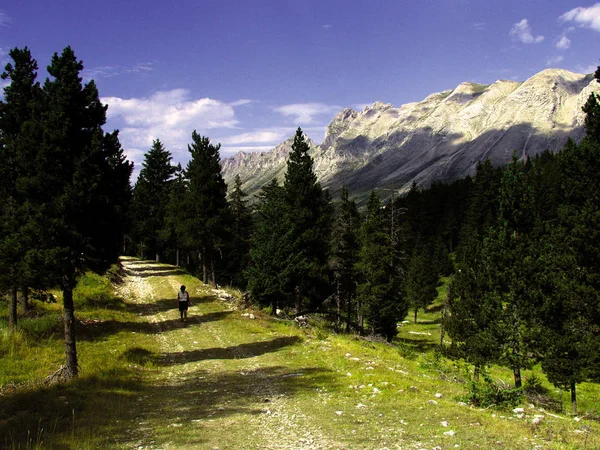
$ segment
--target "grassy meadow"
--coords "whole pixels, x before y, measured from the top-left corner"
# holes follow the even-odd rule
[[[471,369],[459,361],[448,360],[439,353],[441,308],[446,286],[440,286],[438,299],[425,313],[420,311],[415,325],[411,310],[393,345],[334,332],[315,316],[307,328],[300,328],[291,321],[275,319],[263,311],[242,308],[238,303],[222,301],[220,294],[173,266],[129,260],[125,270],[136,280],[130,291],[116,290],[107,278],[86,273],[76,290],[77,346],[81,371],[78,379],[63,385],[46,385],[45,378],[59,368],[64,358],[60,304],[35,301],[33,311],[19,320],[19,331],[10,336],[6,330],[6,304],[0,305],[0,448],[18,449],[41,448],[63,449],[132,448],[212,448],[477,449],[600,449],[600,385],[583,383],[578,390],[580,416],[570,416],[569,394],[551,386],[538,368],[524,372],[525,383],[552,403],[552,409],[535,406],[535,394],[503,407],[474,407],[468,403]],[[193,300],[188,322],[181,323],[173,300],[178,284],[186,284]],[[511,372],[494,366],[489,373],[494,382],[512,384]]]

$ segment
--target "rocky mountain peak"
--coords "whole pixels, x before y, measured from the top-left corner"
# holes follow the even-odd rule
[[[319,147],[310,142],[315,164],[315,170],[322,185],[335,193],[340,186],[345,185],[353,196],[361,200],[367,197],[371,189],[386,188],[381,193],[382,197],[388,196],[390,186],[401,192],[408,189],[413,181],[424,187],[437,180],[447,181],[473,174],[478,161],[489,159],[493,164],[502,165],[509,162],[514,152],[532,156],[547,149],[555,151],[563,146],[567,138],[581,139],[584,133],[582,107],[591,92],[600,93],[600,86],[591,75],[578,74],[559,69],[547,69],[522,82],[499,80],[490,85],[465,82],[453,89],[431,94],[421,101],[410,103],[397,107],[378,101],[358,112],[348,108],[338,113],[327,127],[325,139]],[[239,155],[223,161],[223,173],[228,184],[239,173],[249,194],[268,183],[274,177],[283,179],[291,141],[287,140],[268,153]]]

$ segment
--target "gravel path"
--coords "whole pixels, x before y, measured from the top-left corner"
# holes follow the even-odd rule
[[[232,432],[241,432],[230,427],[243,426],[250,445],[239,441],[239,447],[223,446],[218,438],[194,445],[191,439],[189,447],[208,448],[330,449],[346,447],[323,436],[319,426],[294,406],[291,398],[281,391],[275,377],[269,370],[268,354],[255,355],[247,336],[232,328],[238,325],[232,320],[208,320],[209,317],[241,316],[241,312],[235,310],[219,296],[227,296],[223,291],[213,290],[199,282],[189,288],[193,305],[190,309],[187,325],[178,322],[179,315],[173,299],[173,309],[165,308],[165,298],[174,297],[183,280],[173,267],[146,261],[123,259],[122,264],[127,275],[118,293],[140,307],[140,315],[155,327],[154,336],[159,344],[164,366],[159,368],[154,378],[162,392],[177,392],[185,379],[184,398],[145,398],[140,402],[139,427],[131,433],[137,438],[130,445],[134,448],[181,448],[168,439],[168,433],[156,431],[151,424],[160,418],[172,432],[180,432],[188,421],[195,426],[209,431],[219,426],[219,421]],[[189,400],[206,395],[198,381],[208,386],[211,380],[230,378],[232,373],[239,374],[227,395],[220,393],[221,386],[210,386],[219,398],[209,410],[204,399],[201,405]],[[232,423],[230,418],[214,418],[229,410],[236,410],[231,416],[237,418],[237,423]],[[230,406],[240,402],[240,394],[251,401],[236,409]],[[219,350],[228,351],[227,358],[219,357],[211,358],[209,351],[217,354]],[[196,358],[187,356],[197,353],[207,352],[206,357]],[[256,344],[264,340],[264,336],[256,333]],[[190,420],[193,408],[199,417]],[[194,384],[187,384],[192,379]]]

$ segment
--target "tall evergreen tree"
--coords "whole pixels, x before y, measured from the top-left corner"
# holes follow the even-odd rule
[[[592,91],[583,108],[583,110],[586,114],[585,122],[586,136],[595,142],[600,142],[600,96]],[[600,83],[600,65],[594,75],[596,81]]]
[[[557,217],[549,221],[549,228],[541,240],[541,257],[535,285],[537,293],[542,296],[541,306],[536,309],[536,318],[540,327],[541,339],[540,350],[543,370],[554,385],[570,390],[573,413],[577,413],[576,385],[583,381],[600,381],[600,243],[600,177],[600,143],[593,134],[589,134],[579,146],[570,140],[557,157],[560,168],[561,191],[564,197],[557,211]]]
[[[355,269],[358,259],[359,242],[358,235],[358,230],[360,226],[360,216],[354,201],[350,201],[347,189],[342,186],[340,202],[334,220],[331,236],[331,254],[329,260],[329,264],[336,286],[336,303],[338,322],[341,314],[345,311],[346,317],[346,330],[350,331],[350,325],[356,309],[354,302],[356,291],[357,274]]]
[[[141,247],[141,252],[140,256],[153,255],[157,262],[160,258],[161,245],[160,236],[161,230],[163,230],[167,203],[169,198],[170,182],[175,170],[171,163],[172,157],[170,152],[166,150],[160,140],[155,139],[149,151],[144,156],[142,167],[133,191],[132,215],[131,219],[135,238]]]
[[[404,282],[406,299],[409,305],[413,308],[414,316],[414,323],[417,323],[417,316],[419,308],[425,310],[430,305],[431,305],[437,296],[437,292],[438,274],[433,252],[430,246],[422,246],[417,244],[414,249],[407,268],[406,274],[406,278]]]
[[[168,243],[174,246],[175,250],[175,265],[179,266],[181,262],[181,250],[185,249],[189,250],[188,243],[185,237],[185,222],[186,218],[185,207],[185,201],[188,191],[188,182],[181,164],[175,166],[174,176],[170,184],[169,198],[166,207],[164,226],[160,233],[160,241]]]
[[[296,267],[296,271],[293,275],[295,302],[297,313],[302,309],[303,304],[307,299],[311,307],[319,307],[323,297],[323,292],[328,284],[324,276],[328,257],[329,226],[331,215],[331,206],[329,198],[319,184],[313,169],[313,160],[309,153],[309,147],[305,140],[302,130],[298,128],[296,132],[287,164],[284,186],[284,196],[286,207],[284,212],[288,214],[295,238],[295,253],[304,253],[304,263]]]
[[[191,157],[186,169],[186,173],[189,183],[185,204],[185,212],[187,219],[185,223],[186,239],[190,240],[191,247],[200,251],[202,260],[203,281],[207,283],[209,270],[211,275],[211,283],[216,286],[215,266],[217,255],[221,256],[224,243],[228,240],[226,222],[228,215],[228,205],[226,197],[227,187],[221,175],[220,157],[219,153],[220,145],[211,144],[209,138],[201,136],[194,130],[192,136],[192,143],[188,147]]]
[[[530,178],[531,162],[519,162],[515,154],[512,162],[503,173],[500,194],[499,222],[487,241],[484,250],[484,257],[489,268],[488,274],[491,280],[491,289],[499,295],[503,303],[502,314],[496,319],[503,332],[503,355],[500,362],[513,370],[516,388],[521,387],[521,369],[530,367],[534,362],[528,347],[531,339],[532,300],[530,286],[536,270],[537,248],[535,241],[535,192]]]
[[[230,195],[229,200],[230,220],[228,225],[230,230],[231,240],[228,244],[227,259],[228,264],[227,268],[232,284],[241,287],[246,287],[247,281],[244,273],[248,266],[250,259],[250,242],[253,226],[251,211],[248,205],[247,195],[242,189],[242,184],[240,176],[236,175],[233,188]]]
[[[373,333],[382,334],[390,343],[397,332],[397,322],[405,317],[408,310],[408,303],[401,297],[398,273],[394,264],[394,253],[391,243],[391,237],[389,233],[379,196],[373,191],[370,196],[367,206],[366,217],[360,229],[360,240],[361,246],[358,256],[357,270],[360,274],[361,281],[357,287],[358,297],[365,319]]]
[[[0,101],[0,287],[9,291],[9,329],[14,330],[17,325],[17,289],[26,290],[35,278],[25,267],[24,259],[28,246],[34,245],[25,232],[27,218],[24,189],[31,171],[27,164],[37,148],[35,135],[39,136],[39,103],[41,95],[40,84],[36,82],[38,66],[27,47],[23,49],[14,48],[8,53],[15,64],[7,64],[1,76],[3,80],[10,80],[10,84],[4,88],[4,101]]]
[[[290,306],[292,295],[292,277],[297,271],[297,266],[302,264],[304,257],[304,252],[296,253],[294,231],[289,221],[289,215],[284,213],[286,207],[283,189],[274,178],[271,183],[262,188],[256,210],[255,229],[250,250],[251,262],[246,272],[248,280],[248,288],[252,296],[262,305],[271,307],[271,312],[274,316],[279,308],[286,308]]]
[[[26,259],[31,265],[45,269],[61,288],[63,296],[63,312],[66,358],[63,374],[66,379],[78,375],[73,296],[77,275],[89,262],[97,257],[98,249],[94,247],[94,237],[101,233],[90,222],[86,214],[98,207],[99,189],[97,160],[103,149],[103,133],[101,127],[105,122],[106,108],[99,100],[97,89],[93,81],[83,86],[79,74],[83,67],[82,62],[77,60],[72,49],[67,46],[60,56],[55,53],[47,70],[52,79],[47,79],[43,88],[43,134],[34,162],[34,176],[27,183],[28,199],[31,205],[29,234],[35,236],[36,248],[29,251]]]

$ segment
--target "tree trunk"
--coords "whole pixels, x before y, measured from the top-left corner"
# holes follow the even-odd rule
[[[362,314],[361,313],[361,302],[359,301],[357,301],[357,322],[360,328],[362,334],[362,330],[364,329],[364,318]]]
[[[204,282],[206,285],[208,281],[207,274],[206,258],[204,257],[205,253],[204,248],[202,249],[202,253],[203,254],[199,255],[202,261],[203,283]]]
[[[210,259],[211,273],[211,283],[214,289],[215,288],[217,287],[215,269],[214,262],[214,258],[212,254],[211,255]]]
[[[299,314],[301,310],[301,304],[300,287],[297,285],[294,290],[295,290],[295,304],[296,314]]]
[[[519,367],[515,367],[513,370],[514,375],[515,387],[516,388],[521,388],[522,386],[522,382],[520,369]]]
[[[575,416],[577,413],[577,407],[576,388],[576,383],[572,382],[570,387],[571,395],[572,412]]]
[[[474,369],[473,380],[475,383],[479,382],[480,368],[479,366],[475,366]]]
[[[339,330],[340,325],[341,307],[340,287],[340,283],[338,280],[337,284],[337,288],[336,303],[337,309],[336,326],[336,330]]]
[[[176,266],[179,267],[179,248],[177,248],[176,251]]]
[[[419,308],[415,307],[414,312],[414,324],[418,323],[417,322],[417,319],[418,309]]]
[[[63,310],[64,332],[65,342],[66,364],[66,377],[69,379],[78,376],[78,368],[75,333],[75,318],[74,313],[73,290],[71,280],[67,280],[63,289]]]
[[[348,295],[347,300],[347,313],[346,328],[346,332],[349,333],[351,329],[350,325],[351,319],[351,306],[352,308],[351,301],[351,297],[352,296]]]
[[[9,309],[8,326],[10,331],[15,331],[17,328],[17,322],[18,318],[17,314],[18,290],[16,286],[14,286],[11,291],[9,298]]]
[[[23,287],[21,293],[21,305],[22,313],[26,315],[29,310],[29,288],[27,287]]]
[[[276,296],[273,296],[272,301],[271,299],[271,304],[272,308],[271,315],[276,316],[277,314],[277,300]]]

